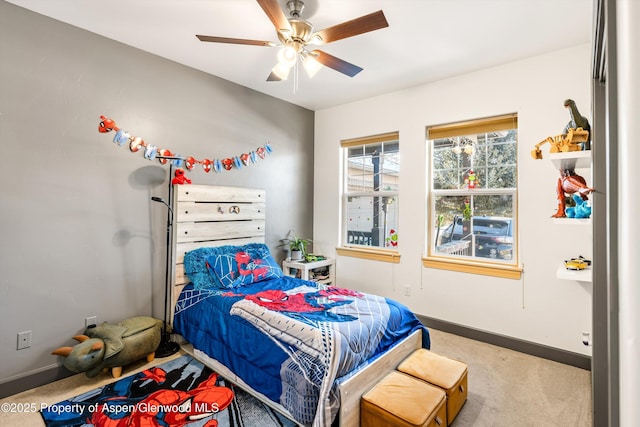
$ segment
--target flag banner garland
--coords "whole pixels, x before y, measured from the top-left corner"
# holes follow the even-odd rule
[[[152,160],[158,159],[161,164],[167,164],[170,160],[174,166],[178,168],[184,167],[188,170],[193,170],[197,164],[202,165],[203,170],[208,173],[212,170],[218,173],[224,170],[239,169],[250,164],[256,163],[260,159],[264,159],[266,155],[272,153],[272,148],[268,142],[263,146],[258,148],[254,151],[236,156],[222,159],[206,159],[198,160],[190,155],[186,157],[163,148],[159,148],[148,143],[138,136],[132,136],[130,133],[119,128],[113,120],[104,116],[100,116],[101,120],[98,127],[100,133],[116,132],[112,141],[120,146],[128,146],[131,152],[135,153],[141,151],[145,159]]]

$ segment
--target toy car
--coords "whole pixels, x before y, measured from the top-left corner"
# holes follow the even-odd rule
[[[565,265],[565,268],[569,270],[583,270],[589,266],[591,265],[591,261],[581,256],[579,256],[579,257],[564,261]]]

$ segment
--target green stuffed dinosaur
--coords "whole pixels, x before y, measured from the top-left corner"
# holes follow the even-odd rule
[[[162,321],[151,317],[142,316],[130,318],[116,324],[110,324],[106,322],[101,325],[87,328],[83,335],[73,336],[80,343],[73,347],[60,347],[51,353],[65,357],[64,366],[74,372],[86,372],[87,377],[95,377],[101,370],[111,368],[113,377],[117,378],[121,375],[123,366],[146,357],[148,362],[152,361],[155,357],[155,352],[161,340]]]

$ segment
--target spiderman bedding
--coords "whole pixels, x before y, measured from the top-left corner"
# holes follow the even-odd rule
[[[330,426],[338,411],[339,398],[336,394],[335,380],[368,363],[416,330],[423,330],[423,347],[429,348],[429,333],[411,311],[400,303],[381,297],[275,274],[271,279],[224,288],[187,285],[183,290],[177,303],[173,328],[196,348],[226,366],[252,388],[287,409],[301,425]]]

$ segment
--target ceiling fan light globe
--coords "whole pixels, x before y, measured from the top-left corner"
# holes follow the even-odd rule
[[[279,50],[277,57],[279,64],[290,68],[296,63],[297,53],[296,49],[290,46],[286,46]]]
[[[318,34],[314,34],[307,42],[307,44],[314,45],[322,45],[323,43],[322,37]]]
[[[309,78],[313,78],[319,71],[323,65],[317,61],[313,55],[306,55],[303,61],[303,66]]]
[[[288,77],[291,67],[282,64],[282,63],[278,62],[274,68],[272,70],[273,74],[274,74],[279,78],[282,80],[286,80]]]

